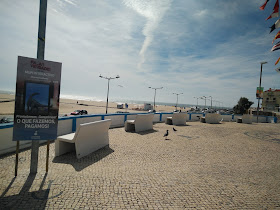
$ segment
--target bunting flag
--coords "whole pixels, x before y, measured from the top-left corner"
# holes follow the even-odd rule
[[[278,9],[279,9],[279,1],[277,0],[275,3],[273,11],[274,9],[274,11]]]
[[[273,46],[271,50],[271,51],[275,51],[280,49],[280,42],[279,42]]]
[[[280,56],[275,63],[276,66],[280,60]]]
[[[280,19],[279,19],[270,27],[271,29],[270,33],[277,28],[279,28],[280,26]]]
[[[277,0],[274,6],[274,7],[272,14],[265,20],[271,19],[269,18],[274,18],[279,16],[279,1]]]
[[[259,8],[262,10],[264,10],[266,6],[266,5],[269,1],[270,0],[266,0],[266,2]]]
[[[280,73],[280,67],[274,70],[277,72]]]
[[[273,43],[276,39],[280,38],[280,31],[279,31],[274,38],[272,42],[272,45]]]

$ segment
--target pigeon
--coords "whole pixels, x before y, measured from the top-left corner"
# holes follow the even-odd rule
[[[173,131],[177,132],[175,131],[177,131],[173,126]]]
[[[166,132],[163,137],[165,137],[165,140],[167,140],[168,132],[168,130],[166,130]]]
[[[223,121],[223,117],[220,122],[221,123]]]

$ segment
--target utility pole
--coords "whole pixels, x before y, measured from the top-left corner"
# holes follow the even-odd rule
[[[38,35],[37,55],[37,59],[39,59],[44,60],[45,42],[46,23],[47,5],[47,0],[40,0],[39,22]],[[34,140],[32,141],[31,150],[31,159],[30,170],[30,174],[35,174],[37,173],[38,163],[39,142],[39,141]]]

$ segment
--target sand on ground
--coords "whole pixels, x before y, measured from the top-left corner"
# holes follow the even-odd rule
[[[59,112],[59,116],[65,115],[67,114],[68,115],[75,110],[87,110],[88,114],[104,114],[106,111],[106,102],[104,101],[91,101],[68,99],[60,99]],[[4,102],[0,102],[0,115],[13,115],[14,113],[14,103],[15,95],[7,94],[0,94],[0,101],[6,101]],[[115,113],[118,111],[122,111],[135,112],[142,113],[147,111],[139,110],[134,110],[135,108],[143,106],[143,104],[128,104],[128,109],[118,109],[117,107],[117,103],[115,102],[109,102],[108,105],[108,113]],[[156,105],[156,111],[161,112],[172,112],[175,108],[174,106]],[[184,109],[182,111],[186,111],[190,109],[188,108]]]

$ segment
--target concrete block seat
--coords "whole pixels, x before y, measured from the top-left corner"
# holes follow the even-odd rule
[[[200,122],[205,123],[206,123],[205,117],[201,117],[200,120]]]
[[[177,112],[173,113],[172,117],[167,117],[165,121],[166,124],[173,125],[171,124],[176,125],[186,125],[187,115],[187,113],[181,112],[175,113]]]
[[[140,114],[136,115],[136,120],[126,120],[125,123],[125,131],[132,131],[139,132],[148,130],[152,130],[153,128],[153,120],[154,114]]]
[[[87,123],[81,124],[78,127],[76,132],[60,136],[55,140],[55,156],[59,156],[66,153],[74,150],[76,151],[76,155],[78,159],[83,157],[105,146],[109,145],[109,140],[108,131],[111,124],[111,120],[110,119],[104,120]]]
[[[243,114],[242,117],[242,123],[251,124],[252,124],[252,120],[253,116],[248,114]]]
[[[236,118],[236,122],[238,123],[242,123],[242,118]]]
[[[220,116],[222,115],[215,113],[207,113],[205,116],[205,122],[211,124],[218,124],[220,121]]]

